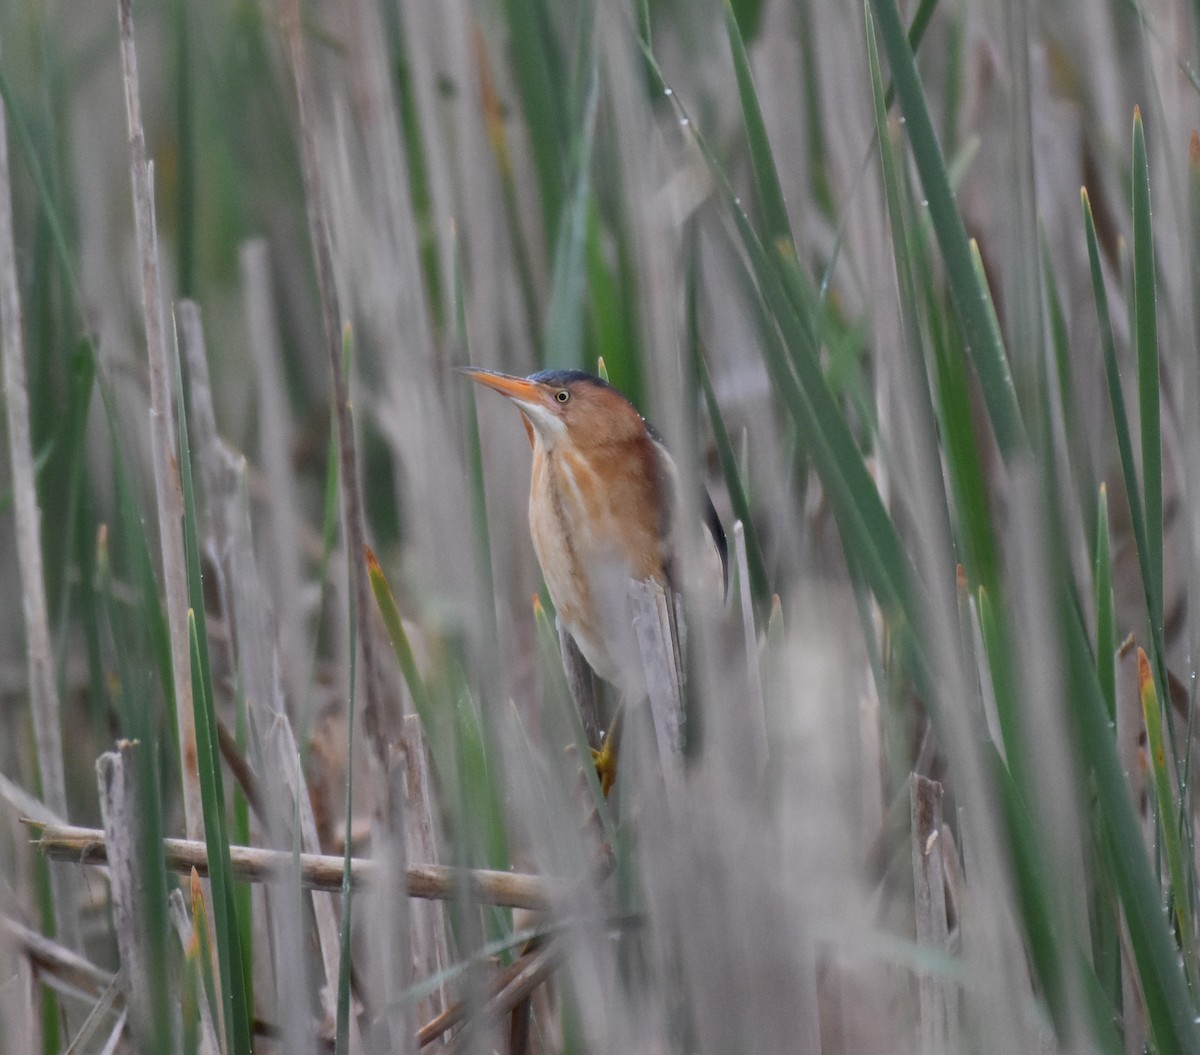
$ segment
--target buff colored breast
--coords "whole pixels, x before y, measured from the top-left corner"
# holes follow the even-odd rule
[[[598,676],[617,684],[624,683],[620,654],[632,639],[625,604],[627,583],[632,579],[665,578],[665,517],[646,517],[645,509],[663,509],[661,472],[650,440],[635,439],[601,444],[585,449],[574,448],[549,451],[535,439],[529,511],[532,540],[550,594],[561,620]]]

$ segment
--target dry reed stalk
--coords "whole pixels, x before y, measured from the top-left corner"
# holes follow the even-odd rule
[[[291,456],[294,428],[288,400],[281,341],[274,313],[268,249],[264,240],[257,239],[243,244],[239,256],[252,364],[255,374],[259,429],[258,440],[267,492],[265,504],[270,545],[266,556],[279,637],[279,651],[283,659],[283,674],[302,665],[305,648],[302,597],[303,567],[296,511],[301,508]],[[294,722],[298,718],[293,705],[288,712]]]
[[[377,619],[365,562],[366,536],[349,393],[343,369],[342,320],[333,267],[333,253],[327,203],[321,180],[315,122],[312,110],[306,51],[301,25],[300,0],[281,0],[282,25],[290,59],[298,108],[303,181],[310,236],[321,303],[323,334],[330,372],[337,429],[343,531],[351,585],[351,601],[357,625],[361,668],[362,724],[370,750],[376,787],[376,807],[382,811],[381,822],[393,847],[403,851],[404,823],[403,790],[389,779],[392,730],[383,711],[377,637]],[[401,914],[381,931],[407,933],[406,903],[388,902],[387,910]],[[389,950],[370,942],[369,950],[386,965],[389,961]],[[355,1018],[350,1020],[352,1051],[361,1050]],[[385,969],[383,980],[386,989],[394,986]],[[347,817],[351,811],[347,789]],[[388,993],[387,1003],[398,993]],[[404,1051],[411,1042],[405,1037]],[[346,745],[352,757],[352,745]]]
[[[322,310],[323,337],[329,365],[338,438],[339,472],[347,559],[349,563],[362,663],[362,722],[376,762],[382,771],[386,771],[389,748],[380,701],[379,665],[374,627],[374,603],[362,555],[365,551],[365,524],[360,491],[355,438],[348,390],[342,362],[341,316],[333,268],[333,258],[327,207],[322,186],[299,0],[281,0],[282,22],[294,80],[300,126],[302,171],[311,243]]]
[[[450,901],[466,892],[473,903],[534,910],[550,910],[571,894],[569,882],[527,874],[420,864],[407,866],[404,880],[410,897]],[[40,835],[35,844],[51,859],[90,865],[109,864],[109,848],[103,830],[71,826],[40,826]],[[233,878],[245,882],[267,882],[279,871],[288,867],[293,856],[285,852],[233,845],[230,849]],[[343,860],[340,856],[300,854],[301,884],[308,889],[334,891],[341,890]],[[207,875],[207,854],[204,842],[168,838],[162,841],[166,869],[185,875],[194,867],[202,876]],[[351,863],[351,884],[357,889],[392,878],[373,861],[354,857]]]
[[[183,453],[198,467],[206,495],[211,496],[227,487],[230,472],[224,463],[213,457],[202,456],[215,441],[215,422],[212,410],[206,360],[204,354],[198,311],[193,303],[185,301],[179,305],[176,318],[176,344],[181,360],[187,358],[190,381],[191,415],[198,438],[189,437],[189,450]],[[216,950],[215,913],[210,911],[206,916],[209,949]],[[224,755],[230,757],[228,731],[222,736],[222,722],[217,718],[217,736]],[[209,520],[208,535],[214,535],[211,502],[205,505]],[[237,764],[230,767],[241,784],[247,776]],[[209,885],[204,883],[204,895],[208,905],[212,906],[212,894]],[[181,405],[178,410],[186,418],[190,409]],[[219,553],[215,562],[219,570],[222,566]],[[240,757],[234,741],[234,755]],[[252,795],[247,792],[247,799],[252,801]],[[219,989],[220,983],[218,979],[215,984]],[[222,476],[220,469],[226,470]]]
[[[944,822],[941,829],[942,862],[947,900],[947,923],[953,915],[957,927],[962,915],[967,895],[965,881],[961,867],[957,841],[952,828]]]
[[[86,1050],[92,1037],[108,1017],[115,1017],[116,1021],[109,1037],[110,1042],[114,1033],[122,1034],[128,1017],[125,1008],[116,1006],[123,1000],[116,977],[102,993],[75,1034],[65,1055],[77,1055]]]
[[[5,105],[0,99],[0,339],[4,377],[4,403],[8,426],[18,563],[21,577],[28,671],[28,691],[43,798],[49,809],[65,819],[67,815],[60,705],[49,632],[40,536],[41,515],[36,489],[30,429],[21,310],[14,238],[7,140],[7,118]],[[74,882],[59,869],[52,869],[50,874],[57,934],[68,947],[80,948],[78,900]]]
[[[368,960],[366,983],[373,1006],[381,1008],[372,1040],[396,1055],[408,1055],[416,1050],[413,1006],[404,997],[414,981],[413,937],[409,901],[394,883],[374,883],[367,895],[367,911],[373,921],[367,946]],[[372,822],[372,856],[381,875],[404,875],[409,857],[405,836],[411,825],[405,820],[398,825],[389,822],[389,818],[404,818],[407,795],[405,756],[400,749],[392,751],[385,777],[384,793],[387,797]]]
[[[495,1021],[511,1011],[531,994],[549,975],[557,965],[561,951],[555,944],[548,944],[525,954],[502,971],[492,982],[490,996],[479,1012],[482,1021]],[[418,1044],[423,1047],[435,1040],[446,1032],[467,1019],[475,1006],[472,1000],[459,1000],[440,1015],[425,1024],[417,1033]]]
[[[5,1037],[0,1042],[0,1052],[39,1050],[30,1046],[29,1025],[24,1017],[26,1009],[21,998],[19,981],[22,971],[30,969],[28,955],[23,955],[18,940],[7,932],[7,918],[0,915],[0,977],[7,979],[8,983],[0,987],[0,1021],[5,1022]],[[17,984],[12,983],[17,978]]]
[[[498,1021],[508,1014],[519,1004],[528,999],[541,983],[546,980],[558,965],[560,950],[556,944],[552,943],[530,953],[523,961],[518,961],[519,968],[503,988],[492,997],[482,1009],[481,1016],[484,1021]]]
[[[309,796],[298,771],[298,751],[288,718],[273,620],[266,604],[255,557],[248,510],[245,503],[245,460],[234,455],[220,440],[216,426],[203,330],[196,304],[185,300],[178,307],[178,322],[191,381],[190,394],[194,452],[206,495],[207,529],[215,552],[223,609],[232,631],[230,669],[241,669],[259,772],[275,774],[281,779],[260,782],[253,778],[253,786],[264,789],[266,798],[254,807],[273,846],[291,846],[291,818],[299,813],[301,849],[316,853],[320,848]],[[339,934],[333,898],[323,894],[312,899],[324,974],[324,994],[332,994],[337,973]],[[288,942],[301,921],[290,919],[282,924]],[[272,975],[283,982],[288,972],[275,969]],[[252,782],[234,767],[244,788]],[[228,761],[232,756],[222,735],[222,749]]]
[[[435,826],[435,815],[424,736],[419,715],[405,715],[401,743],[406,784],[407,815],[405,828],[406,850],[409,859],[437,864],[439,855]],[[450,957],[445,912],[440,904],[414,904],[410,908],[413,966],[418,977],[427,978],[436,976],[450,964]],[[446,988],[444,984],[416,1005],[418,1018],[437,1016],[446,1007]]]
[[[130,1026],[135,1045],[142,1050],[174,1050],[173,1038],[156,1037],[155,1015],[152,1000],[155,972],[150,949],[145,885],[142,880],[145,857],[139,803],[138,744],[122,740],[115,751],[102,754],[96,764],[100,804],[109,859],[113,910],[113,924],[121,963],[120,982],[130,1014]]]
[[[65,825],[66,821],[63,817],[51,810],[40,800],[23,789],[0,772],[0,798],[8,802],[20,815],[44,824]]]
[[[910,808],[912,827],[911,855],[914,879],[916,938],[919,945],[941,952],[949,952],[942,840],[942,784],[914,773],[910,775]],[[957,1050],[960,1040],[958,1026],[957,993],[945,979],[931,974],[920,974],[918,982],[919,990],[921,1051],[933,1055]]]
[[[131,156],[130,161],[135,226],[142,284],[142,301],[149,367],[151,445],[170,643],[181,765],[186,834],[191,840],[203,837],[203,819],[192,701],[190,655],[187,624],[188,601],[187,578],[182,533],[183,499],[176,455],[175,432],[169,368],[163,319],[152,184],[141,117],[137,62],[132,17],[132,0],[118,0],[121,46]]]
[[[462,382],[446,372],[459,268],[451,234],[463,217],[454,212],[455,197],[461,192],[456,173],[444,170],[444,158],[453,148],[443,114],[423,127],[419,155],[410,157],[392,55],[387,46],[389,28],[377,3],[348,0],[343,5],[347,47],[346,75],[355,135],[337,140],[337,162],[326,165],[330,175],[327,200],[339,234],[346,237],[338,261],[362,316],[366,343],[377,350],[378,381],[364,390],[364,412],[374,419],[403,473],[401,503],[422,513],[406,519],[406,553],[424,568],[437,567],[437,590],[448,597],[478,599],[478,605],[463,605],[460,614],[475,635],[491,641],[483,611],[495,599],[480,597],[479,565],[465,556],[471,543],[468,493],[460,443],[447,441],[463,434],[459,412]],[[473,63],[458,67],[451,62],[452,30],[415,48],[405,29],[411,104],[421,106],[417,67],[437,66],[439,75],[453,78],[457,91],[455,130],[473,114]],[[411,4],[396,16],[407,25],[447,23],[455,18],[452,5],[416,15]],[[410,175],[423,168],[431,214],[417,215]],[[435,296],[443,301],[442,333],[431,310]],[[439,282],[425,268],[430,250],[436,253]],[[446,182],[438,187],[438,171],[445,172]]]
[[[12,949],[30,962],[45,981],[55,983],[55,988],[94,999],[99,998],[112,983],[116,975],[97,966],[75,952],[6,915],[0,915],[0,935]]]
[[[739,598],[742,615],[746,668],[748,681],[748,705],[752,710],[749,720],[752,727],[753,762],[756,768],[755,776],[761,776],[768,762],[768,742],[765,705],[761,675],[758,659],[758,648],[757,635],[754,623],[754,612],[750,589],[750,582],[744,524],[739,519],[733,526],[734,549],[739,585]]]
[[[122,1010],[112,1030],[106,1043],[99,1051],[98,1055],[114,1055],[119,1049],[128,1019],[128,1010]]]
[[[106,1046],[115,1043],[114,1038],[120,1038],[128,1020],[128,1013],[124,1007],[117,1009],[116,1004],[122,995],[114,978],[113,984],[109,986],[91,1009],[71,1042],[71,1047],[66,1049],[66,1055],[77,1055],[88,1049],[88,1044],[110,1014],[117,1019],[109,1031]]]
[[[1126,774],[1131,800],[1139,806],[1138,813],[1143,837],[1147,846],[1154,845],[1156,838],[1156,824],[1150,804],[1154,794],[1143,755],[1142,738],[1145,734],[1145,719],[1138,690],[1134,643],[1134,637],[1131,633],[1118,647],[1114,660],[1116,664],[1116,742],[1122,770]],[[1121,1009],[1126,1053],[1136,1053],[1145,1050],[1149,1032],[1145,1002],[1140,987],[1136,960],[1129,940],[1127,924],[1120,927],[1122,985],[1121,990]]]
[[[13,1050],[27,1052],[39,1052],[45,1050],[42,1019],[40,1011],[41,997],[41,982],[38,973],[29,959],[19,959],[18,964],[17,977],[18,999],[23,999],[24,1006],[17,1017],[17,1021],[25,1023],[28,1043],[24,1049],[18,1048]]]

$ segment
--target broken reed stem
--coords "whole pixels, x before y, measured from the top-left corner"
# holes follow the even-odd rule
[[[405,881],[409,897],[446,901],[460,897],[465,887],[473,903],[540,911],[551,909],[570,893],[568,882],[533,875],[489,870],[465,870],[421,863],[407,867]],[[92,865],[108,864],[109,848],[102,830],[69,826],[41,826],[36,844],[48,858]],[[246,882],[267,882],[284,873],[293,865],[291,853],[231,844],[230,849],[233,878]],[[340,892],[344,865],[342,856],[300,854],[300,880],[304,888]],[[167,870],[187,875],[193,867],[203,876],[208,874],[207,852],[204,842],[164,838],[162,846]],[[360,889],[369,884],[390,879],[375,861],[355,858],[351,862],[351,886]]]
[[[557,966],[561,951],[556,945],[550,944],[526,953],[502,971],[492,984],[492,994],[480,1012],[484,1020],[497,1020],[512,1010],[535,990]],[[418,1046],[424,1047],[469,1017],[472,1004],[467,1000],[460,1000],[420,1028],[417,1034]]]
[[[160,289],[153,195],[140,110],[138,71],[130,0],[119,0],[119,19],[130,149],[130,160],[135,226],[142,283],[142,299],[149,368],[151,446],[168,621],[182,778],[186,834],[191,839],[203,838],[203,820],[192,703],[190,655],[187,625],[188,595],[182,529],[184,515],[182,492],[175,452],[175,431]]]
[[[917,944],[941,952],[950,952],[945,892],[945,877],[941,836],[943,830],[942,813],[943,786],[914,772],[910,777],[911,855],[914,879],[915,925]],[[921,1050],[935,1055],[957,1049],[959,1043],[957,995],[949,981],[931,974],[921,974],[918,978]]]
[[[40,536],[41,513],[37,498],[30,431],[29,408],[13,224],[7,140],[7,117],[4,103],[0,99],[0,328],[4,381],[4,403],[8,425],[18,562],[21,577],[28,666],[28,691],[43,798],[48,808],[63,818],[67,816],[60,706],[49,632]],[[57,869],[50,874],[58,936],[69,948],[81,947],[77,903],[70,879]]]
[[[309,228],[322,311],[323,335],[329,362],[338,433],[339,471],[347,558],[350,568],[362,661],[363,724],[381,773],[387,771],[389,751],[379,700],[379,668],[373,628],[373,600],[364,558],[366,540],[349,395],[342,362],[341,315],[334,278],[331,239],[323,188],[321,184],[317,144],[309,88],[299,0],[282,0],[282,22],[290,56],[297,101],[301,140],[302,169]]]
[[[150,895],[141,879],[145,861],[139,800],[139,756],[136,744],[123,740],[116,751],[103,753],[96,762],[98,793],[110,866],[114,929],[121,966],[121,983],[135,1044],[145,1050],[153,1046],[155,1040],[164,1041],[155,1014],[153,979],[160,964],[155,965],[147,921],[149,917],[146,901]]]

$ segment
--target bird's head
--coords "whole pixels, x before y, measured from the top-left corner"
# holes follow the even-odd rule
[[[564,443],[574,446],[618,440],[645,431],[645,423],[631,403],[606,381],[582,371],[564,370],[543,371],[523,378],[488,370],[470,368],[463,371],[471,379],[508,397],[522,411],[531,445],[537,438],[548,451]]]

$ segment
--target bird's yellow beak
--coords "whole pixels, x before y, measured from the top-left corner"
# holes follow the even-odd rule
[[[542,403],[544,399],[539,385],[526,379],[490,370],[471,368],[465,368],[461,371],[476,382],[492,389],[519,403],[536,404]]]
[[[533,409],[537,414],[537,408],[546,404],[539,385],[526,379],[496,371],[473,368],[460,368],[461,372],[483,386],[488,387],[513,400],[521,411],[523,424],[531,447],[534,445],[535,433],[528,409]]]

